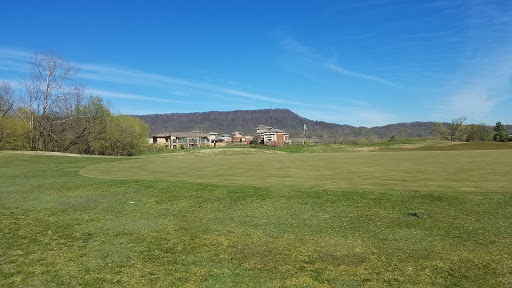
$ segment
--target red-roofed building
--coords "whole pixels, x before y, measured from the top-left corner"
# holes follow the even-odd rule
[[[270,127],[269,126],[259,125],[256,129],[257,135],[257,139],[258,143],[261,143],[265,145],[276,147],[283,147],[289,143],[289,135],[283,130]]]

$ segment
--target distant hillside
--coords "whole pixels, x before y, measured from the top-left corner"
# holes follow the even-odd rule
[[[282,129],[289,133],[292,138],[302,136],[304,123],[308,127],[307,136],[314,136],[326,140],[332,140],[344,138],[374,136],[378,138],[388,138],[392,136],[413,138],[436,137],[435,122],[422,122],[402,123],[370,128],[336,124],[327,122],[310,120],[300,116],[287,109],[264,109],[262,110],[243,110],[224,112],[178,113],[143,115],[135,115],[148,124],[153,134],[174,131],[184,131],[199,130],[205,132],[213,131],[222,134],[230,134],[235,131],[239,131],[246,135],[255,135],[255,127],[261,124]]]

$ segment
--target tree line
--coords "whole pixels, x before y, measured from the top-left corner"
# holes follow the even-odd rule
[[[505,142],[512,141],[512,139],[507,132],[505,126],[501,122],[497,122],[491,131],[485,124],[471,124],[465,125],[464,123],[466,119],[465,117],[459,117],[454,119],[447,125],[440,123],[436,123],[436,131],[438,132],[441,139],[451,141],[464,141],[468,142],[479,141],[490,141]]]
[[[0,149],[15,150],[29,150],[104,155],[134,155],[143,151],[147,146],[148,126],[138,118],[124,115],[116,115],[104,104],[103,99],[97,96],[86,96],[84,86],[77,82],[79,68],[56,54],[53,50],[47,52],[36,52],[30,59],[31,72],[28,78],[20,81],[19,89],[14,89],[10,83],[6,82],[0,83]]]

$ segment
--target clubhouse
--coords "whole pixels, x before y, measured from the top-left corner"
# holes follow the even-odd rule
[[[238,145],[249,144],[256,140],[258,143],[275,147],[283,147],[287,144],[290,143],[288,134],[284,130],[276,129],[268,126],[260,125],[256,129],[257,137],[249,136],[243,136],[242,132],[236,131],[231,134],[233,135],[225,134],[220,135],[215,132],[203,133],[202,131],[178,132],[174,132],[160,133],[152,136],[151,143],[156,146],[165,146],[170,149],[187,148],[224,147],[229,144],[234,145]]]

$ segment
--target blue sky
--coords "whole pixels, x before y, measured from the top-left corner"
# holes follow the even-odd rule
[[[60,55],[80,67],[80,80],[88,89],[88,93],[103,97],[119,114],[142,114],[238,110],[243,109],[287,108],[309,119],[367,127],[414,121],[446,121],[465,115],[470,123],[512,122],[512,1],[454,0],[413,1],[405,0],[317,1],[3,1],[0,22],[0,80],[15,84],[27,74],[29,57],[33,52],[53,49]]]

